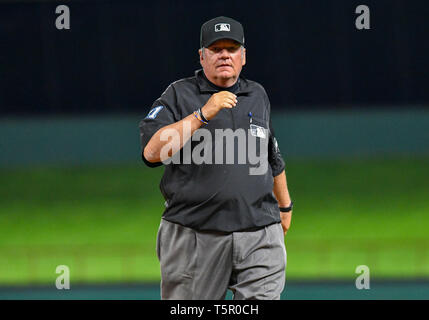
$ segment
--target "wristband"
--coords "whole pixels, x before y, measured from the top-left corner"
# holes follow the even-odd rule
[[[293,206],[293,202],[290,202],[292,203],[288,206],[290,207],[279,207],[280,212],[288,212],[292,211]]]
[[[193,114],[197,120],[201,121],[203,124],[207,124],[208,123],[202,120],[200,114],[199,115],[198,111],[194,111]]]
[[[210,121],[206,119],[203,114],[201,108],[199,108],[198,111],[198,113],[202,120],[206,123],[207,123]]]

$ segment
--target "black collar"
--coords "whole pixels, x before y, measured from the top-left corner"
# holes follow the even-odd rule
[[[219,91],[221,89],[219,89],[207,79],[206,78],[203,72],[203,69],[198,69],[200,70],[195,71],[195,75],[197,82],[197,84],[201,93],[215,93]],[[237,82],[238,82],[238,89],[235,94],[242,94],[250,92],[248,82],[245,78],[240,75],[240,76]]]

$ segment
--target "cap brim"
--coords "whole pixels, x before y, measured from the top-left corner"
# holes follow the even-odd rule
[[[218,35],[212,39],[211,40],[210,42],[202,46],[208,47],[215,42],[219,40],[226,39],[233,40],[237,42],[242,45],[244,45],[244,44],[241,40],[234,37],[228,34],[220,34]]]

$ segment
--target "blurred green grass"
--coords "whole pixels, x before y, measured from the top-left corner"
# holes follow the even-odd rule
[[[35,283],[55,282],[55,266],[64,264],[70,267],[72,281],[88,282],[143,281],[158,281],[160,277],[159,266],[155,251],[156,234],[163,209],[163,200],[158,186],[164,168],[149,169],[142,165],[133,165],[85,167],[14,169],[0,169],[0,284]],[[289,188],[295,204],[292,226],[286,237],[288,257],[287,275],[289,279],[338,278],[356,278],[355,267],[364,263],[370,267],[371,275],[380,278],[429,277],[429,256],[427,252],[429,241],[429,158],[393,158],[294,160],[287,161],[287,175]]]

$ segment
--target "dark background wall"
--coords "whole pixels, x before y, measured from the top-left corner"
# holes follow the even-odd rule
[[[20,2],[12,1],[0,3],[0,116],[27,114],[76,114],[106,112],[147,112],[151,104],[172,81],[192,75],[199,66],[197,50],[199,45],[199,30],[202,22],[219,15],[226,15],[241,21],[245,29],[248,63],[243,72],[244,76],[264,84],[275,110],[295,108],[300,110],[326,108],[346,109],[350,107],[369,108],[374,105],[400,109],[410,105],[427,107],[429,101],[428,78],[428,31],[429,1],[351,1],[337,0],[321,1],[311,0],[269,1],[126,1],[36,1]],[[55,26],[55,7],[60,4],[67,4],[71,12],[71,30],[57,30]],[[355,26],[355,8],[360,4],[368,4],[371,14],[371,29],[359,31]]]

